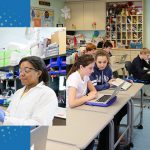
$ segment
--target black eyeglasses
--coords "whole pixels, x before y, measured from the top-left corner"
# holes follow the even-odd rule
[[[37,71],[39,71],[37,69],[33,68],[26,67],[22,69],[19,69],[19,73],[24,73],[22,72],[26,73],[30,73],[32,70]]]

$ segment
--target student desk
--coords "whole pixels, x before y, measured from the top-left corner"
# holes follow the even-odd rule
[[[66,108],[58,107],[56,112],[55,115],[53,122],[53,125],[66,125]]]
[[[118,95],[117,98],[116,102],[114,102],[111,106],[107,107],[100,107],[96,106],[82,105],[77,107],[74,109],[82,110],[86,110],[94,112],[98,112],[108,114],[112,114],[113,116],[117,114],[125,104],[129,103],[128,102],[131,98],[130,96],[126,95],[127,96],[123,95]]]
[[[81,150],[79,148],[74,145],[71,145],[67,144],[54,141],[47,140],[46,149],[47,150]]]
[[[131,135],[130,135],[132,131],[131,132],[132,128],[132,117],[131,104],[130,99],[131,101],[131,97],[127,95],[118,95],[117,97],[117,101],[112,104],[111,106],[107,107],[102,107],[94,106],[84,105],[77,107],[76,108],[76,109],[81,110],[87,110],[89,111],[102,113],[115,116],[121,109],[126,104],[128,104],[127,115],[127,127],[123,134],[125,134],[127,131],[128,136],[127,140],[128,139],[127,143],[128,141],[128,145],[131,141]],[[115,144],[114,146],[115,148],[118,144],[121,138],[121,136]]]
[[[119,92],[119,96],[120,94],[123,95],[127,95],[133,97],[131,98],[135,97],[136,94],[140,91],[141,91],[141,97],[140,110],[138,114],[136,116],[133,122],[135,122],[138,117],[140,116],[140,121],[138,125],[139,128],[143,128],[142,124],[143,122],[143,89],[142,89],[144,85],[145,84],[139,83],[133,83],[133,84],[128,90],[122,91],[124,90],[120,91]],[[114,91],[111,89],[106,90],[100,91],[106,94],[110,94]],[[132,111],[134,111],[133,108]],[[133,112],[132,114],[134,114]],[[133,104],[132,105],[133,107]]]
[[[67,125],[63,127],[64,126],[57,127],[55,126],[49,127],[48,135],[47,139],[51,141],[61,142],[62,143],[75,145],[80,149],[85,149],[102,130],[109,124],[110,124],[110,137],[111,141],[110,145],[111,149],[112,150],[113,146],[114,129],[113,131],[114,126],[112,121],[113,117],[113,115],[109,115],[101,113],[94,112],[81,110],[71,109],[68,108],[67,111]]]
[[[131,119],[132,117],[131,123],[132,121],[131,136],[130,138],[132,142],[132,137],[133,133],[132,135],[133,129],[133,125],[135,121],[136,121],[139,116],[140,116],[140,121],[138,125],[137,124],[137,128],[141,129],[143,128],[142,123],[143,125],[143,89],[142,89],[144,85],[145,84],[139,83],[133,83],[133,85],[127,90],[125,91],[121,90],[123,91],[119,91],[119,95],[124,95],[124,96],[128,95],[132,97],[130,98],[132,99],[140,90],[141,92],[141,98],[140,109],[136,116],[134,118],[134,107],[133,109],[134,104],[133,103],[131,99],[131,106],[132,107],[131,111],[132,109],[132,115]],[[109,89],[107,90],[101,91],[106,94],[106,93],[110,93],[109,94],[113,92],[114,91]]]
[[[125,78],[125,64],[123,63],[124,64],[115,63],[111,66],[112,72],[113,72],[117,71],[121,69],[122,69],[123,74],[123,78]]]

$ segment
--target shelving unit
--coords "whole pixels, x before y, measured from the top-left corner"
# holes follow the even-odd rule
[[[47,58],[49,59],[44,59],[45,63],[47,67],[47,69],[49,73],[49,75],[57,75],[61,76],[61,75],[65,76],[66,74],[66,56],[64,55],[59,56],[58,54],[58,56]]]
[[[66,54],[61,54],[63,55],[58,55],[52,56],[45,58],[44,57],[44,61],[47,67],[48,72],[50,76],[50,81],[49,86],[55,91],[58,98],[58,103],[59,107],[66,107],[66,93],[65,84],[66,68]]]
[[[112,42],[113,40],[114,42],[114,47],[120,47],[125,46],[123,47],[138,49],[142,48],[143,38],[143,17],[142,13],[130,14],[129,16],[128,11],[127,7],[126,10],[126,11],[122,9],[122,10],[119,15],[118,13],[116,16],[115,12],[110,14],[111,13],[107,13],[106,22],[106,34]],[[114,5],[112,4],[114,3],[107,3],[107,7],[106,10],[107,12],[110,11],[110,6]],[[135,6],[135,7],[137,10],[140,6]],[[142,9],[142,1],[141,3],[141,8],[139,9]],[[140,2],[141,1],[138,1],[138,5]],[[136,4],[135,2],[134,6]],[[124,13],[122,12],[124,11]],[[120,6],[120,3],[119,4]]]

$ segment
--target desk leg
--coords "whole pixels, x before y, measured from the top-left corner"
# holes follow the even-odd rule
[[[132,122],[132,112],[131,108],[132,110],[131,103],[131,99],[128,103],[127,112],[127,127],[129,127],[127,131],[127,144],[130,144],[131,142],[131,136],[132,130],[131,132],[132,128],[132,125],[133,127]]]
[[[140,120],[138,125],[134,126],[135,127],[139,129],[143,129],[143,124],[142,126],[143,122],[143,89],[139,90],[141,91],[141,97],[140,106],[140,110],[138,114],[136,116],[134,120],[134,123],[139,116],[140,116]]]
[[[114,150],[114,124],[113,119],[109,124],[109,150]]]
[[[140,118],[140,122],[138,127],[139,129],[143,129],[143,125],[142,127],[143,121],[143,89],[141,89],[141,109]]]
[[[127,106],[127,124],[126,128],[122,134],[114,145],[114,148],[118,145],[120,141],[127,132],[127,139],[126,144],[125,146],[124,144],[125,148],[133,147],[132,139],[133,127],[133,108],[132,110],[133,104],[132,99],[128,101]]]
[[[130,100],[131,106],[131,127],[130,125],[131,130],[130,137],[130,146],[133,147],[133,131],[134,117],[134,104],[132,99]]]

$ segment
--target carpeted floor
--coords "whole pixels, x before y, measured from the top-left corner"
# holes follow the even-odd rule
[[[130,149],[133,150],[150,150],[150,108],[149,110],[146,106],[146,108],[144,108],[143,115],[143,129],[135,129],[134,127],[133,136],[133,141],[134,147]]]

